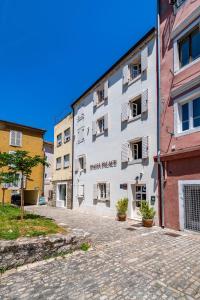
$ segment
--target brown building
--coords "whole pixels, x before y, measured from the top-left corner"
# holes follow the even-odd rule
[[[200,28],[200,0],[193,1],[189,0],[159,0],[160,38],[160,86],[161,90],[160,101],[161,118],[160,123],[160,157],[163,169],[162,183],[160,207],[163,212],[162,217],[162,225],[179,230],[189,229],[188,230],[200,231]]]
[[[43,143],[43,138],[45,130],[40,129],[6,121],[0,120],[0,152],[9,152],[19,150],[23,150],[28,151],[30,156],[39,155],[44,158]],[[40,195],[43,193],[44,169],[43,165],[39,165],[32,170],[31,180],[28,180],[24,183],[26,188],[25,193],[25,204],[36,204]],[[14,184],[10,184],[8,188],[5,193],[5,198],[6,202],[11,202],[11,196],[15,194],[19,194],[20,182],[20,175],[19,177],[19,181]],[[2,189],[0,186],[0,199],[2,199]]]

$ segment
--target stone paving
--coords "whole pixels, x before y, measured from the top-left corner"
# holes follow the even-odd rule
[[[84,214],[79,212],[45,207],[39,208],[29,208],[43,215],[54,217],[58,223],[63,223],[72,228],[83,229],[91,233],[92,249],[87,252],[78,252],[63,258],[51,260],[28,266],[12,273],[6,273],[1,277],[0,288],[0,299],[64,299],[75,300],[96,299],[100,300],[121,299],[135,300],[146,299],[170,299],[200,299],[200,234],[182,233],[174,234],[174,232],[154,227],[150,229],[144,229],[134,222],[130,221],[123,223],[117,222],[113,219]]]

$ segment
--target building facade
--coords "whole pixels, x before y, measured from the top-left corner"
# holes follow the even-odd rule
[[[74,146],[73,191],[73,207],[85,211],[92,211],[104,215],[116,216],[116,204],[117,200],[124,197],[128,197],[128,218],[140,219],[139,210],[141,200],[147,200],[157,209],[157,166],[154,162],[153,158],[157,151],[157,97],[156,74],[156,31],[152,29],[99,79],[76,101],[72,104],[74,115]]]
[[[163,225],[174,229],[181,230],[187,229],[190,230],[200,231],[200,32],[199,28],[200,20],[200,0],[193,1],[189,0],[179,0],[173,1],[159,0],[159,14],[160,20],[159,24],[160,38],[160,64],[161,68],[160,77],[161,92],[160,103],[161,110],[160,131],[160,135],[161,143],[160,147],[163,178],[161,198],[161,204],[163,212]]]
[[[53,186],[53,205],[59,207],[63,207],[72,208],[72,150],[73,128],[73,116],[71,113],[68,115],[58,123],[54,126],[54,152],[53,175],[53,180],[52,178]]]
[[[52,178],[53,174],[54,152],[54,144],[50,142],[44,141],[44,152],[47,162],[49,165],[50,166],[45,166],[44,175],[44,195],[46,202],[52,202],[53,198],[53,191]]]
[[[17,150],[21,150],[28,151],[30,156],[38,155],[44,158],[43,143],[43,138],[45,130],[35,128],[15,123],[0,120],[0,152],[12,152]],[[32,171],[31,180],[27,180],[24,184],[25,188],[24,198],[25,196],[25,205],[32,204],[37,204],[40,196],[43,192],[44,166],[40,165],[33,168]],[[8,189],[5,192],[5,201],[10,203],[12,195],[19,194],[20,184],[20,173],[19,175],[19,180],[14,183],[9,185]],[[2,189],[0,186],[0,199],[2,199]]]

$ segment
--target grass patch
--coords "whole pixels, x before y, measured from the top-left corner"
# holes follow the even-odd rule
[[[4,207],[0,206],[0,239],[8,240],[12,240],[16,239],[20,237],[32,237],[43,236],[51,234],[62,233],[66,233],[65,229],[59,226],[51,219],[43,217],[33,214],[29,213],[25,213],[24,219],[22,222],[20,219],[20,208],[9,205],[5,205]]]
[[[82,244],[80,248],[82,251],[88,251],[90,247],[90,244],[86,242]]]

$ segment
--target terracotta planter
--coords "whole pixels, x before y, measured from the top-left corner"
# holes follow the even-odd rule
[[[126,215],[124,214],[118,214],[117,217],[118,217],[118,221],[126,221]]]
[[[143,226],[146,227],[152,227],[154,223],[154,220],[152,219],[142,219]]]

